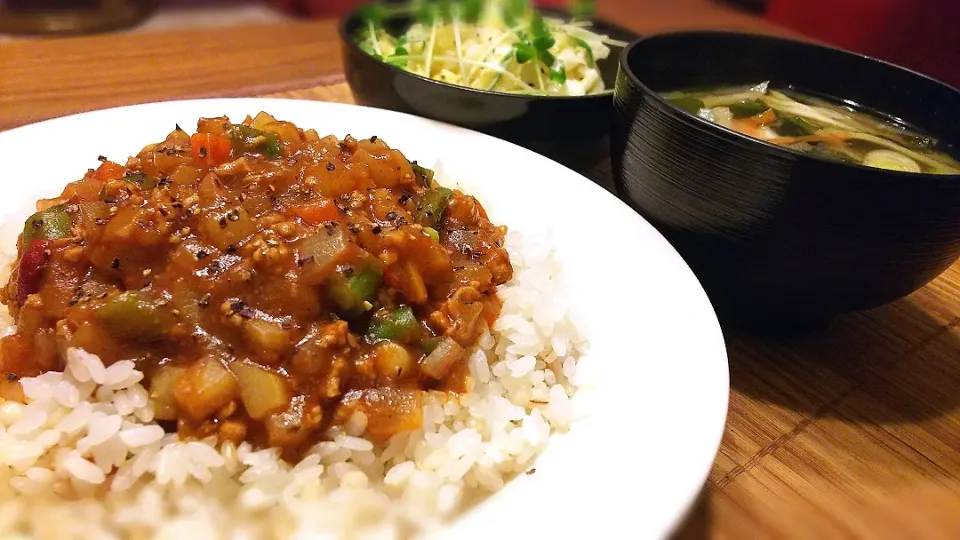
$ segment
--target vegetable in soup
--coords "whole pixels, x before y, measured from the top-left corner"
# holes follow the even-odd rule
[[[937,174],[960,174],[960,163],[941,148],[943,144],[935,138],[897,120],[879,113],[869,113],[860,108],[798,92],[792,88],[774,89],[768,81],[750,87],[726,87],[703,92],[672,91],[662,95],[676,106],[700,117],[741,133],[775,144],[831,160],[903,172]]]

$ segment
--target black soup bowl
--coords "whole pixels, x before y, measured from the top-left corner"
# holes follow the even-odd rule
[[[372,57],[355,42],[354,35],[363,23],[361,16],[365,6],[361,4],[341,21],[340,30],[344,68],[348,83],[358,104],[409,113],[486,133],[526,147],[575,168],[589,167],[608,157],[613,86],[618,70],[619,48],[612,47],[609,57],[596,61],[607,91],[585,96],[537,96],[479,90],[435,80],[415,74]],[[591,30],[619,41],[629,42],[638,36],[633,32],[600,20],[593,20]],[[394,36],[403,32],[414,22],[410,15],[397,14],[387,19],[383,24]],[[544,15],[567,19],[570,14],[561,10],[540,8]]]
[[[947,142],[960,145],[960,91],[922,75],[882,61],[833,48],[772,37],[725,32],[683,32],[655,36],[635,41],[623,51],[615,88],[611,154],[614,179],[620,197],[650,221],[672,242],[700,279],[721,317],[730,323],[779,328],[806,323],[819,325],[837,314],[876,307],[908,295],[938,276],[960,256],[960,175],[911,174],[823,160],[742,135],[672,106],[659,93],[679,89],[750,84],[768,80],[847,100],[895,116]]]

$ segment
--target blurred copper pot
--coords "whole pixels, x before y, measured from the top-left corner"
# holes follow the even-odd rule
[[[103,32],[132,26],[144,18],[155,6],[155,0],[0,0],[0,32],[19,34],[77,34]]]

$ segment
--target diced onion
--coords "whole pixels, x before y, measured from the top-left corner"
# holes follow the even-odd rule
[[[463,356],[465,351],[456,341],[449,337],[445,337],[430,354],[423,359],[420,366],[421,371],[430,377],[437,379],[444,377],[450,370]]]
[[[169,364],[165,364],[159,368],[152,376],[150,380],[150,397],[153,402],[155,411],[155,417],[159,420],[172,420],[176,419],[177,406],[174,395],[174,390],[177,382],[183,375],[187,371],[185,367]]]
[[[340,264],[352,245],[347,239],[345,233],[339,226],[329,231],[322,229],[316,234],[307,237],[300,241],[298,248],[300,265],[302,265],[302,276],[307,282],[318,283],[326,277],[336,264]]]
[[[177,380],[174,390],[177,410],[196,420],[201,420],[209,417],[237,396],[237,381],[231,372],[227,370],[219,359],[207,355],[188,368],[182,377]]]
[[[730,127],[733,117],[730,108],[726,107],[715,107],[710,110],[712,114],[712,120],[717,123],[726,127]]]
[[[267,432],[268,442],[272,447],[289,448],[294,447],[302,443],[310,433],[310,426],[306,424],[305,397],[301,395],[293,398],[285,411],[275,413],[269,416],[264,422]],[[320,418],[316,418],[318,423]]]
[[[239,385],[241,399],[249,416],[256,420],[260,420],[275,412],[283,410],[289,406],[291,395],[284,377],[255,364],[244,361],[235,361],[229,366]]]
[[[287,349],[290,345],[290,333],[279,324],[275,322],[257,318],[246,320],[243,327],[244,335],[250,345],[254,347],[260,352],[262,357],[272,357],[277,355]]]

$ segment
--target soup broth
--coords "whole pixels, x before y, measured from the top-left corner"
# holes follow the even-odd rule
[[[845,102],[831,100],[798,91],[791,87],[774,88],[768,81],[750,86],[717,88],[706,91],[676,91],[664,93],[663,97],[676,106],[702,118],[749,136],[829,160],[904,172],[938,174],[960,174],[960,163],[950,155],[942,142],[893,117]]]

